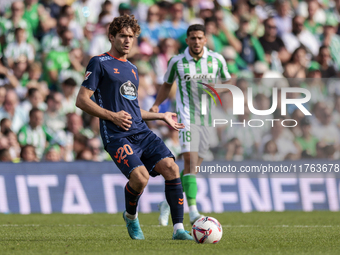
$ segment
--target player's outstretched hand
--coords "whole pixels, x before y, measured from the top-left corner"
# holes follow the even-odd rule
[[[149,112],[151,112],[158,113],[159,111],[159,107],[160,106],[154,105],[150,108]]]
[[[179,131],[179,129],[183,129],[185,127],[183,123],[179,123],[172,118],[177,116],[177,114],[175,113],[169,112],[165,112],[167,113],[164,113],[164,121],[174,129],[177,131]]]
[[[132,122],[132,121],[129,120],[132,118],[130,114],[122,110],[114,114],[112,122],[126,131],[128,131],[131,126]]]

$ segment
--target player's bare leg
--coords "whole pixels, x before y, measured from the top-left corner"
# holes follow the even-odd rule
[[[184,230],[183,222],[184,208],[183,203],[184,205],[183,191],[180,178],[179,169],[177,165],[172,158],[165,158],[156,164],[155,170],[163,176],[165,180],[165,192],[167,203],[169,204],[174,228],[173,235],[173,239],[178,240],[193,240],[193,238],[189,235],[187,231]]]
[[[139,166],[132,171],[130,175],[129,180],[125,187],[125,198],[126,210],[123,214],[123,217],[126,223],[127,228],[129,234],[132,239],[136,239],[143,240],[144,236],[139,224],[137,209],[139,199],[142,193],[148,182],[149,176],[147,169],[143,166]]]

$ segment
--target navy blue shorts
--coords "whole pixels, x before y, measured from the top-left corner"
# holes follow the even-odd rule
[[[156,176],[160,174],[153,170],[155,166],[162,159],[170,157],[175,159],[174,155],[171,152],[160,138],[150,130],[145,132],[114,140],[111,140],[107,145],[105,149],[110,155],[113,160],[122,173],[128,178],[129,178],[131,172],[136,168],[140,166],[145,166],[151,176]]]

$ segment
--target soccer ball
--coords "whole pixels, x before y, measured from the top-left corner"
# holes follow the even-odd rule
[[[221,238],[223,233],[221,224],[215,218],[211,217],[202,217],[195,222],[192,227],[192,235],[193,237],[196,241],[198,243],[210,244],[210,243],[214,244],[219,242]]]

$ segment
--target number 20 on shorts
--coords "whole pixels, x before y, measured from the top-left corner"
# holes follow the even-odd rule
[[[126,159],[124,158],[128,155],[132,155],[133,153],[133,151],[131,147],[129,146],[131,145],[126,144],[123,146],[118,148],[118,149],[115,156],[114,156],[117,160],[118,163],[121,163],[121,160]]]

